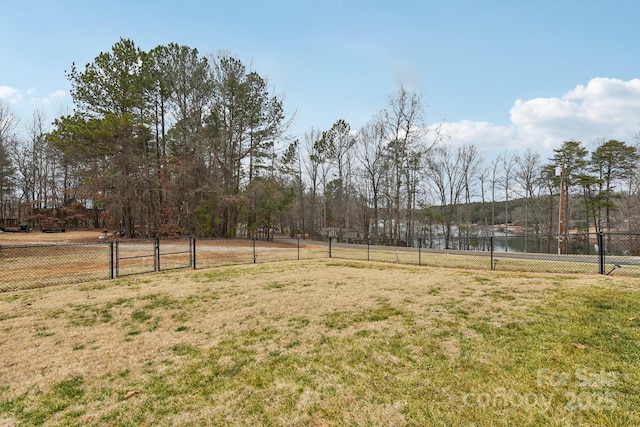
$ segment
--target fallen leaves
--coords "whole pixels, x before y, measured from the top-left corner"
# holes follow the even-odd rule
[[[139,394],[140,392],[136,390],[132,390],[134,391],[129,391],[124,397],[125,400],[129,399]]]

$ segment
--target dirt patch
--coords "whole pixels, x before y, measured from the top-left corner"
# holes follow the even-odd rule
[[[40,231],[22,232],[8,232],[0,233],[0,245],[14,245],[12,246],[45,243],[75,243],[98,242],[104,239],[104,233],[100,230],[91,230],[69,231],[57,233],[45,233]]]
[[[38,244],[61,243],[86,243],[99,242],[112,239],[113,235],[110,233],[105,236],[101,229],[92,229],[90,230],[68,230],[64,232],[50,233],[43,232],[38,230],[29,232],[8,232],[0,233],[0,246],[4,245],[11,246]],[[211,247],[249,247],[253,246],[253,240],[249,239],[198,239],[200,245]],[[256,247],[286,248],[298,246],[296,239],[288,239],[284,237],[280,237],[270,241],[256,241]],[[311,241],[306,241],[300,240],[300,248],[316,247],[318,243]]]

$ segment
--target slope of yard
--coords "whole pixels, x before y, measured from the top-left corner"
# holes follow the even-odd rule
[[[497,273],[324,259],[226,267],[194,272],[180,272],[0,294],[0,425],[394,425],[640,425],[640,297],[637,280],[603,276]]]

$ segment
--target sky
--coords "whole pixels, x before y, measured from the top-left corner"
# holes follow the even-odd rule
[[[374,117],[401,86],[422,96],[428,126],[442,123],[449,143],[475,145],[485,157],[532,150],[547,158],[566,140],[580,140],[588,147],[600,140],[617,139],[633,144],[640,131],[640,28],[637,24],[640,2],[635,0],[393,0],[239,0],[231,1],[95,0],[24,0],[0,2],[0,95],[25,127],[36,110],[43,112],[50,121],[73,109],[66,73],[74,62],[81,67],[125,37],[145,51],[171,42],[197,49],[203,55],[214,55],[221,51],[232,53],[269,81],[273,93],[283,97],[286,113],[296,116],[288,134],[301,140],[309,129],[328,130],[337,119],[345,119],[355,131]]]

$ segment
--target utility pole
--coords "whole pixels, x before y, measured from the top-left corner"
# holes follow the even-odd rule
[[[556,176],[558,176],[558,171],[561,179],[560,182],[559,213],[558,236],[558,246],[557,251],[558,255],[562,254],[563,233],[565,230],[564,221],[565,191],[565,172],[564,161],[563,159],[562,164],[559,168],[556,168]]]

